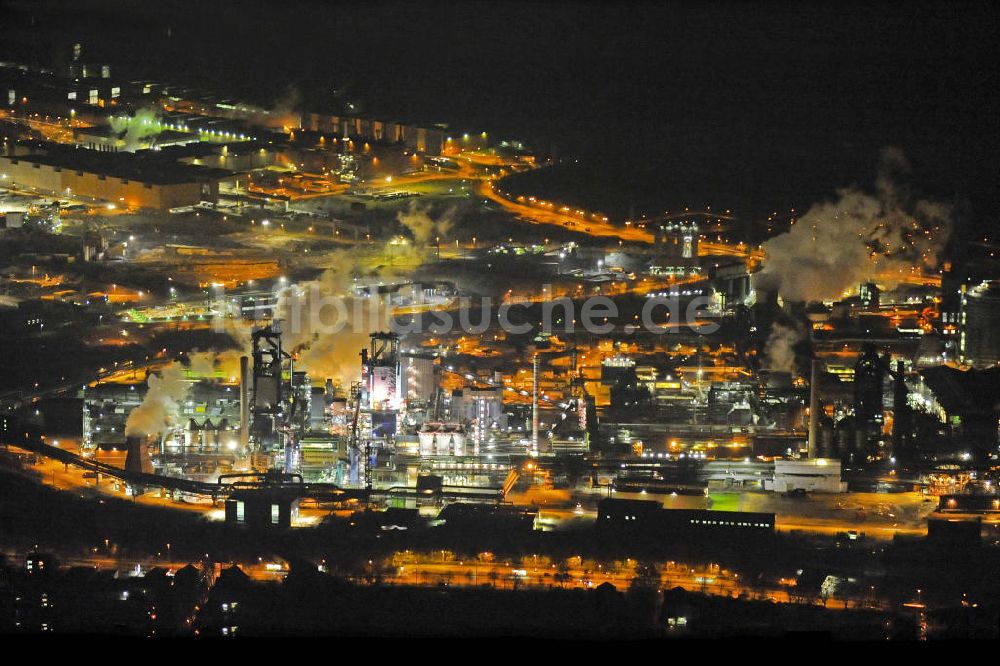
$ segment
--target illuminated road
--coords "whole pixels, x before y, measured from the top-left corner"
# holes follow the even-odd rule
[[[757,248],[753,248],[743,243],[731,244],[714,241],[699,240],[698,252],[699,256],[732,256],[751,259],[755,262],[763,261],[765,255],[764,250]]]
[[[931,275],[920,272],[915,268],[909,272],[906,272],[901,269],[896,271],[883,271],[876,276],[876,281],[891,284],[904,284],[936,288],[940,288],[942,281],[942,275]]]
[[[446,586],[467,587],[490,587],[509,590],[532,588],[592,589],[607,583],[624,592],[637,581],[641,565],[632,558],[608,564],[584,561],[577,556],[556,564],[546,557],[524,557],[519,565],[508,561],[495,561],[491,553],[482,553],[478,559],[458,560],[448,550],[419,555],[408,551],[398,553],[383,561],[370,560],[367,569],[351,577],[356,584],[380,584],[432,587]],[[830,609],[867,608],[888,608],[888,603],[873,596],[850,598],[821,598],[817,593],[799,592],[795,578],[772,581],[750,581],[744,576],[713,563],[697,566],[671,561],[655,563],[642,577],[642,584],[665,590],[680,588],[690,592],[720,597],[765,600],[774,602],[825,606]],[[170,544],[164,544],[155,555],[144,557],[126,557],[118,553],[119,545],[107,539],[88,549],[89,555],[58,554],[61,566],[93,568],[104,571],[115,571],[124,576],[143,575],[154,566],[178,571],[190,562],[173,557]],[[213,563],[212,576],[218,576],[224,566],[237,565],[250,579],[261,582],[281,582],[289,572],[289,563],[265,554],[252,561],[213,562],[210,553],[205,553],[205,560],[196,564]],[[3,552],[4,556],[13,561],[23,558],[23,553]]]
[[[167,491],[148,493],[134,497],[126,494],[126,486],[121,480],[92,472],[82,468],[66,465],[61,462],[40,456],[36,456],[37,462],[30,467],[39,474],[42,481],[47,485],[58,490],[77,493],[81,496],[102,501],[104,497],[113,497],[125,500],[131,500],[138,504],[206,513],[221,507],[213,507],[210,500],[196,503],[192,501],[173,501]],[[125,453],[101,455],[101,461],[117,466],[124,466]],[[59,441],[59,447],[71,450],[77,449],[77,443],[67,440]],[[16,451],[21,451],[15,447],[10,447]],[[31,453],[24,450],[25,455]]]
[[[221,502],[214,502],[208,497],[196,496],[185,493],[173,493],[169,490],[157,488],[136,496],[129,495],[125,483],[119,479],[74,466],[41,456],[36,456],[36,461],[30,468],[37,472],[42,482],[57,490],[77,493],[80,497],[94,499],[103,502],[105,498],[115,498],[147,506],[199,513],[207,520],[224,521],[224,509]],[[319,524],[332,511],[316,503],[304,501],[300,505],[297,518],[292,527],[309,527]],[[125,461],[125,452],[102,452],[99,457],[99,461],[123,469]],[[76,451],[79,445],[75,440],[60,440],[58,446],[67,450]],[[31,453],[11,445],[11,450],[29,455]]]
[[[536,205],[514,201],[495,192],[493,181],[485,179],[480,182],[479,194],[498,204],[511,213],[529,222],[558,226],[568,230],[596,237],[614,238],[623,241],[653,243],[654,239],[653,234],[634,226],[619,227],[602,220],[576,216],[562,211],[567,207],[555,209],[553,204],[539,201]],[[732,256],[744,258],[760,263],[764,258],[764,251],[759,248],[753,248],[742,243],[734,244],[701,240],[699,244],[699,256]]]
[[[606,222],[577,217],[561,212],[557,209],[547,210],[532,205],[515,202],[495,192],[493,181],[483,179],[480,183],[479,194],[503,207],[507,211],[531,223],[558,226],[570,231],[587,234],[592,236],[614,238],[625,241],[653,243],[652,234],[634,227],[617,227]]]
[[[898,493],[890,495],[874,493],[814,494],[802,499],[790,499],[774,493],[758,491],[711,491],[708,496],[667,495],[640,493],[614,492],[613,497],[621,499],[659,500],[667,509],[706,509],[774,513],[776,531],[832,536],[853,532],[863,533],[869,539],[892,540],[895,534],[918,536],[926,535],[926,519],[936,508],[936,501],[919,493]],[[527,490],[510,493],[506,498],[516,504],[538,507],[540,522],[548,529],[565,529],[591,523],[596,517],[597,501],[609,495],[606,488],[553,489],[540,486],[531,486]]]
[[[609,582],[619,590],[628,589],[637,576],[637,564],[633,559],[607,566],[598,563],[586,568],[579,558],[570,558],[567,564],[553,564],[543,557],[541,564],[534,564],[526,557],[519,566],[510,562],[446,560],[432,561],[410,553],[397,553],[390,568],[379,571],[381,582],[400,585],[445,586],[466,586],[473,587],[487,585],[503,589],[516,589],[528,587],[592,589]],[[832,609],[856,608],[870,599],[827,599],[825,603],[817,595],[795,594],[795,580],[773,583],[757,582],[750,584],[739,574],[712,564],[697,567],[675,562],[657,563],[658,574],[649,574],[645,582],[657,584],[660,589],[681,588],[690,592],[733,598],[739,597],[771,600],[777,603],[802,603],[825,606]]]

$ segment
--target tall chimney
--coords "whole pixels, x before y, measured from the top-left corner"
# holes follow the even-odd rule
[[[819,442],[818,431],[820,406],[819,397],[819,389],[820,361],[814,357],[811,363],[810,395],[809,410],[808,449],[808,458],[815,458],[819,457]]]
[[[245,451],[249,445],[249,430],[250,426],[249,401],[249,358],[246,356],[240,356],[240,418],[239,441],[241,450]]]
[[[153,474],[154,470],[148,448],[148,437],[131,436],[127,436],[126,441],[126,457],[124,469],[128,472],[135,474]]]

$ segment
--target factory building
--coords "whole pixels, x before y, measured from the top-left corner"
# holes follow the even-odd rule
[[[304,113],[301,119],[302,127],[308,130],[334,134],[344,137],[352,137],[362,140],[402,145],[411,150],[432,155],[441,155],[445,150],[446,146],[456,141],[447,135],[443,126],[430,126],[387,120],[380,120],[355,116],[345,116],[317,113]]]
[[[826,458],[811,458],[796,460],[774,460],[774,479],[764,481],[765,490],[769,490],[779,493],[798,491],[829,493],[842,493],[847,491],[847,483],[841,480],[841,460]]]
[[[203,456],[232,457],[239,447],[240,402],[239,391],[235,386],[207,381],[198,381],[193,376],[186,398],[178,404],[176,418],[172,427],[156,439],[151,452],[161,457],[163,465],[170,465],[172,460],[193,459]],[[115,384],[100,385],[83,390],[83,444],[85,449],[124,450],[127,445],[125,427],[130,413],[143,402],[147,389],[145,384]]]
[[[921,370],[919,374],[921,379],[913,392],[917,406],[924,412],[935,415],[947,428],[959,449],[954,453],[968,455],[983,459],[997,452],[1000,415],[996,397],[1000,392],[1000,367],[981,370],[960,370],[947,366],[938,366]]]
[[[994,514],[1000,513],[1000,497],[995,495],[979,494],[949,494],[940,496],[937,511],[944,514],[951,513],[971,513]]]
[[[770,535],[774,533],[775,515],[770,513],[702,510],[665,509],[660,502],[651,500],[629,500],[606,498],[598,503],[598,517],[595,526],[598,530],[622,533],[636,533],[653,536],[735,534],[748,535]]]
[[[859,290],[859,298],[862,308],[867,311],[877,312],[879,308],[881,300],[881,292],[877,284],[871,281],[868,281],[861,284]]]
[[[654,250],[656,254],[653,264],[650,268],[650,273],[681,277],[698,274],[700,270],[698,257],[699,228],[697,223],[692,221],[669,221],[658,226],[655,237]]]
[[[404,400],[409,404],[415,403],[428,404],[433,398],[436,390],[435,373],[435,355],[429,354],[406,353],[401,355],[400,361],[401,367],[401,392]]]
[[[507,504],[488,504],[452,503],[443,508],[435,521],[436,525],[464,532],[492,531],[496,533],[509,533],[530,532],[537,528],[538,510],[534,508],[515,506]]]
[[[462,148],[478,148],[485,143],[485,136],[464,134],[456,138],[447,135],[446,126],[438,124],[420,124],[358,116],[315,112],[298,113],[285,110],[277,111],[242,103],[234,103],[202,98],[187,91],[171,91],[171,102],[173,107],[184,112],[219,117],[242,123],[287,131],[299,127],[311,131],[354,138],[359,140],[402,145],[411,150],[432,155],[441,155],[449,144],[457,144]]]
[[[939,306],[941,331],[944,335],[953,335],[957,333],[961,317],[964,279],[953,270],[947,270],[942,273],[941,296],[941,301]]]
[[[142,156],[126,153],[107,153],[52,144],[15,147],[14,154],[0,155],[0,171],[11,184],[51,194],[82,196],[138,208],[149,208],[163,211],[204,201],[218,202],[219,184],[234,177],[232,171],[183,165],[151,154]]]
[[[927,542],[940,549],[960,549],[964,551],[982,546],[982,516],[977,516],[970,518],[928,518]]]
[[[1000,363],[1000,283],[993,281],[984,281],[977,286],[970,288],[962,287],[960,322],[959,352],[962,363],[979,368],[994,366]]]
[[[621,381],[626,381],[634,375],[635,371],[635,361],[628,357],[615,355],[602,361],[601,368],[601,383],[607,385],[612,386]]]
[[[162,131],[147,137],[140,141],[134,141],[128,138],[126,131],[116,131],[114,127],[107,125],[99,125],[90,127],[74,128],[73,133],[74,142],[85,148],[101,152],[118,152],[127,151],[134,152],[139,149],[147,149],[154,146],[158,148],[183,145],[193,142],[197,142],[197,137],[187,133],[168,130]]]
[[[216,143],[205,141],[195,141],[186,143],[169,145],[157,144],[156,152],[165,159],[169,158],[180,163],[226,170],[243,174],[255,169],[262,169],[277,163],[281,152],[272,145],[251,141],[239,141],[228,143]],[[245,187],[246,179],[240,176],[240,184]]]
[[[235,304],[241,317],[246,320],[257,321],[263,321],[273,316],[279,300],[278,294],[270,290],[258,290],[246,291],[240,293]]]
[[[719,264],[711,273],[712,281],[723,301],[723,308],[734,308],[747,300],[752,291],[751,276],[745,261],[734,261],[729,263]]]
[[[420,455],[424,457],[437,456],[466,456],[466,434],[464,428],[458,423],[424,423],[418,432],[419,448]]]
[[[225,502],[225,519],[228,524],[244,526],[259,529],[268,529],[289,528],[298,517],[298,498],[286,489],[272,488],[260,490],[247,490],[232,494]]]
[[[708,418],[710,423],[737,426],[744,426],[753,425],[756,421],[756,415],[751,403],[755,398],[754,388],[749,384],[741,382],[714,382],[709,390],[708,395]]]
[[[125,426],[129,413],[141,404],[145,393],[145,385],[136,385],[106,384],[83,390],[83,449],[124,450],[126,445]]]
[[[471,424],[473,440],[478,444],[482,443],[490,431],[498,429],[502,430],[506,428],[506,416],[503,409],[503,388],[467,387],[453,392],[450,404],[450,411],[453,421]]]
[[[881,438],[884,421],[884,382],[886,374],[886,363],[879,355],[873,345],[866,345],[854,368],[854,396],[855,427],[865,440],[867,449],[874,449]]]

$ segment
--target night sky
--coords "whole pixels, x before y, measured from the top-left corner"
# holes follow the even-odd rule
[[[743,3],[620,4],[616,3],[355,3],[289,2],[242,5],[181,0],[160,2],[4,3],[8,29],[0,49],[3,58],[45,60],[79,40],[90,58],[114,63],[121,74],[197,84],[268,104],[296,97],[303,108],[323,108],[347,98],[374,115],[450,123],[458,131],[483,129],[525,139],[543,153],[580,160],[580,164],[539,175],[539,185],[561,197],[617,215],[708,204],[756,217],[773,209],[803,208],[848,185],[870,186],[881,147],[900,147],[912,162],[914,188],[958,204],[973,227],[990,225],[998,202],[997,156],[1000,145],[997,15],[989,4]]]

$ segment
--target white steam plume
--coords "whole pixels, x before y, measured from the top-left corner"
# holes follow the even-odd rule
[[[360,372],[359,352],[368,345],[370,333],[384,329],[388,323],[389,308],[384,298],[375,293],[365,296],[355,296],[353,275],[363,272],[359,258],[343,251],[334,263],[337,268],[329,268],[315,280],[290,285],[279,294],[275,318],[280,321],[284,348],[297,356],[297,360],[313,379],[333,378],[345,385],[357,379]],[[369,276],[368,284],[391,280],[392,276],[384,267],[377,275]]]
[[[189,383],[185,380],[183,369],[177,362],[165,367],[159,374],[150,374],[147,381],[148,388],[142,403],[130,412],[126,423],[125,436],[136,436],[140,437],[161,435],[170,427],[178,413],[179,403],[183,401],[189,391]]]
[[[795,327],[786,325],[779,322],[774,322],[771,327],[769,336],[764,348],[764,368],[776,372],[787,372],[792,373],[796,371],[794,346],[804,339],[802,331]]]
[[[192,374],[200,377],[204,377],[213,375],[216,369],[217,359],[217,355],[213,352],[196,352],[189,354],[190,368]]]
[[[454,209],[450,208],[440,217],[436,220],[430,217],[428,209],[420,207],[415,201],[411,201],[407,210],[397,212],[397,221],[408,229],[414,238],[414,244],[418,246],[427,246],[435,237],[446,236],[453,226]]]
[[[141,147],[143,140],[160,132],[159,117],[159,110],[154,107],[146,107],[138,109],[133,116],[112,116],[109,120],[112,130],[126,142],[125,150],[132,152]]]
[[[916,198],[902,182],[909,172],[909,164],[899,150],[887,149],[882,152],[874,195],[853,188],[839,190],[837,200],[813,205],[787,232],[764,242],[765,258],[763,269],[754,277],[754,288],[781,294],[785,300],[796,301],[830,300],[843,298],[845,291],[866,280],[879,278],[892,283],[892,274],[907,273],[914,267],[933,268],[950,231],[951,207],[945,204]]]

